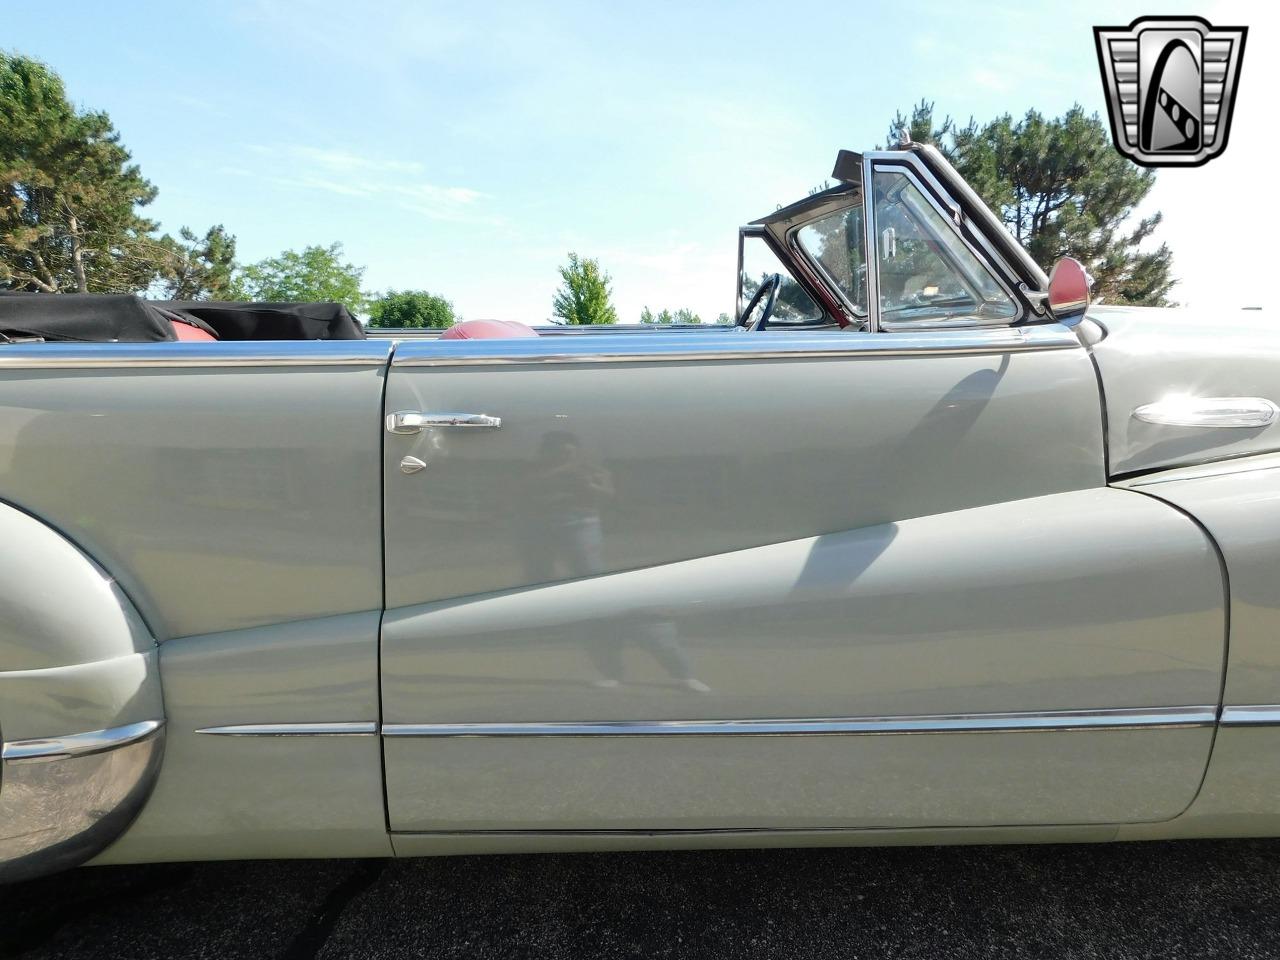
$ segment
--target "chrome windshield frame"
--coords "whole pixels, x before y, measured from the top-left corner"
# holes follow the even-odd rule
[[[742,310],[741,281],[743,240],[747,236],[763,236],[799,283],[837,320],[872,333],[911,329],[997,328],[1051,320],[1039,305],[1047,288],[1047,277],[937,149],[928,145],[911,144],[907,149],[866,152],[836,173],[840,184],[782,208],[742,229],[739,235],[738,316]],[[952,229],[965,248],[984,266],[1018,311],[1015,317],[985,320],[967,318],[886,322],[881,314],[879,299],[879,263],[873,189],[867,189],[877,171],[903,171]],[[847,210],[860,202],[863,210],[868,303],[864,312],[798,240],[802,228],[838,210]]]
[[[1017,311],[1014,316],[984,320],[964,317],[899,321],[886,321],[878,297],[876,314],[879,330],[922,329],[942,329],[958,327],[990,327],[1013,326],[1025,322],[1030,312],[1030,304],[1021,297],[1009,277],[1008,266],[995,263],[989,251],[984,251],[964,229],[964,213],[952,198],[936,193],[940,187],[935,179],[931,188],[927,172],[917,158],[910,154],[897,153],[887,160],[869,154],[868,182],[874,184],[875,173],[897,173],[905,177],[948,226],[952,233],[994,280]],[[966,284],[977,285],[978,280],[944,252],[941,257],[964,277]],[[878,235],[878,224],[871,219],[869,241]],[[876,287],[879,288],[879,250],[875,254]],[[921,218],[918,222],[921,229],[933,234],[932,227]],[[869,193],[868,209],[874,208],[874,187]]]

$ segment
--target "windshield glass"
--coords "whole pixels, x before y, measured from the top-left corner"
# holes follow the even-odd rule
[[[770,324],[813,323],[824,318],[824,311],[792,276],[764,239],[757,236],[743,236],[742,268],[739,280],[740,298],[738,306],[739,319],[742,323],[741,313],[764,282],[775,273],[781,275],[782,280]]]
[[[866,315],[866,270],[864,222],[862,205],[852,208],[836,211],[807,224],[799,230],[797,237],[803,250],[821,269],[832,283],[839,288],[858,313]]]

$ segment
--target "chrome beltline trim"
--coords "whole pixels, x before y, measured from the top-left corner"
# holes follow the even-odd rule
[[[791,360],[983,355],[1080,348],[1079,339],[1066,328],[1052,327],[989,328],[869,334],[840,333],[808,334],[785,332],[740,335],[688,333],[613,339],[608,337],[575,339],[572,351],[565,351],[563,341],[555,344],[529,339],[399,343],[392,361],[394,367],[591,363],[694,362],[752,360]]]
[[[15,344],[0,346],[0,369],[86,369],[306,367],[350,366],[376,367],[385,365],[392,351],[391,341],[230,341],[214,343],[107,343],[87,344],[65,343]]]
[[[197,729],[195,733],[222,736],[251,737],[328,736],[372,736],[378,733],[378,723],[371,722],[308,722],[247,724],[216,726]]]
[[[1228,706],[1223,709],[1220,720],[1222,726],[1280,726],[1280,705],[1267,704],[1259,705]]]
[[[382,725],[383,736],[419,738],[472,737],[699,736],[868,735],[1035,732],[1213,726],[1217,715],[1216,705],[1198,706],[957,715],[839,718],[668,721],[555,722],[545,723],[447,723],[435,724],[387,723]]]
[[[4,743],[0,750],[0,759],[8,763],[36,762],[50,761],[90,755],[115,749],[147,738],[163,727],[165,720],[148,720],[112,728],[52,738],[25,739]]]

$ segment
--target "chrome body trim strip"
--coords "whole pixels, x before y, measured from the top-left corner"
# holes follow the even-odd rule
[[[957,715],[876,717],[677,721],[612,721],[606,722],[383,724],[383,736],[416,738],[461,737],[717,736],[872,735],[1037,732],[1213,726],[1217,715],[1216,705],[1195,706]]]
[[[1134,409],[1132,417],[1140,421],[1158,425],[1200,428],[1256,429],[1272,425],[1280,414],[1280,408],[1271,400],[1260,397],[1169,397],[1162,400],[1142,405]]]
[[[1223,726],[1280,726],[1280,705],[1272,704],[1265,705],[1224,706],[1219,723]]]
[[[254,737],[329,736],[371,736],[378,733],[378,725],[375,721],[367,722],[307,722],[244,724],[208,727],[196,729],[195,733],[221,736]]]
[[[573,341],[572,349],[540,339],[470,340],[401,343],[392,360],[393,367],[574,363],[692,362],[754,360],[790,360],[956,356],[1080,348],[1080,340],[1068,329],[1057,324],[1011,328],[996,327],[872,334],[842,332],[809,333],[776,331],[730,337],[696,332],[656,335],[652,337],[584,338]]]
[[[0,349],[0,369],[96,369],[260,367],[331,366],[380,366],[386,363],[394,347],[391,340],[366,340],[362,341],[232,341],[209,343],[177,342],[138,343],[35,343],[7,345]]]
[[[58,737],[20,740],[4,743],[0,750],[0,758],[7,764],[53,761],[102,753],[140,741],[152,735],[164,725],[165,720],[148,720],[112,728]]]

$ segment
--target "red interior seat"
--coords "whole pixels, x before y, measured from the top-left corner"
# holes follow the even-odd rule
[[[447,329],[441,336],[440,340],[473,339],[487,339],[533,337],[538,336],[530,326],[517,321],[483,319],[460,322]]]

